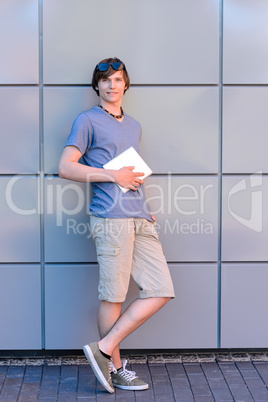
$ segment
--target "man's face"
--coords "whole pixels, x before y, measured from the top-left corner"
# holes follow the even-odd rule
[[[121,71],[115,71],[115,73],[105,79],[101,79],[98,83],[99,96],[104,103],[115,103],[120,102],[120,104],[126,88],[125,80],[124,79],[123,72]]]

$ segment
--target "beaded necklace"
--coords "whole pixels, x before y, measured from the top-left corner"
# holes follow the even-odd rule
[[[99,104],[98,106],[113,117],[117,119],[119,119],[123,117],[124,115],[123,109],[124,108],[120,107],[121,113],[120,115],[115,115],[111,113],[105,108],[101,105]]]

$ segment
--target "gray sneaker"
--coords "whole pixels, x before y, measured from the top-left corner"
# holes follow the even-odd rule
[[[98,343],[96,342],[84,346],[83,349],[85,355],[91,365],[95,375],[104,388],[110,393],[114,393],[114,390],[111,379],[111,372],[113,368],[112,361],[108,359],[103,356],[99,349]]]
[[[149,385],[138,377],[134,371],[130,371],[126,369],[127,360],[123,360],[123,366],[120,370],[116,370],[114,367],[112,374],[111,374],[113,386],[121,389],[128,390],[143,390],[148,389]]]

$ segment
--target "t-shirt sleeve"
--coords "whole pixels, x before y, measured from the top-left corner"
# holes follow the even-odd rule
[[[81,113],[75,120],[72,126],[71,132],[65,145],[65,147],[68,146],[74,146],[78,148],[82,154],[83,155],[88,151],[91,145],[92,141],[93,131],[90,119],[89,118],[85,113]]]

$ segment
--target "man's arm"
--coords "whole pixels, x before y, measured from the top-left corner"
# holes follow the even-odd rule
[[[139,179],[138,176],[143,176],[143,172],[131,172],[134,168],[133,166],[125,167],[119,170],[106,170],[99,168],[92,167],[83,165],[78,162],[82,155],[82,154],[78,148],[74,146],[68,146],[64,148],[60,161],[58,169],[60,177],[66,179],[82,182],[114,182],[118,184],[123,187],[136,191],[139,186],[143,183],[143,180]]]

